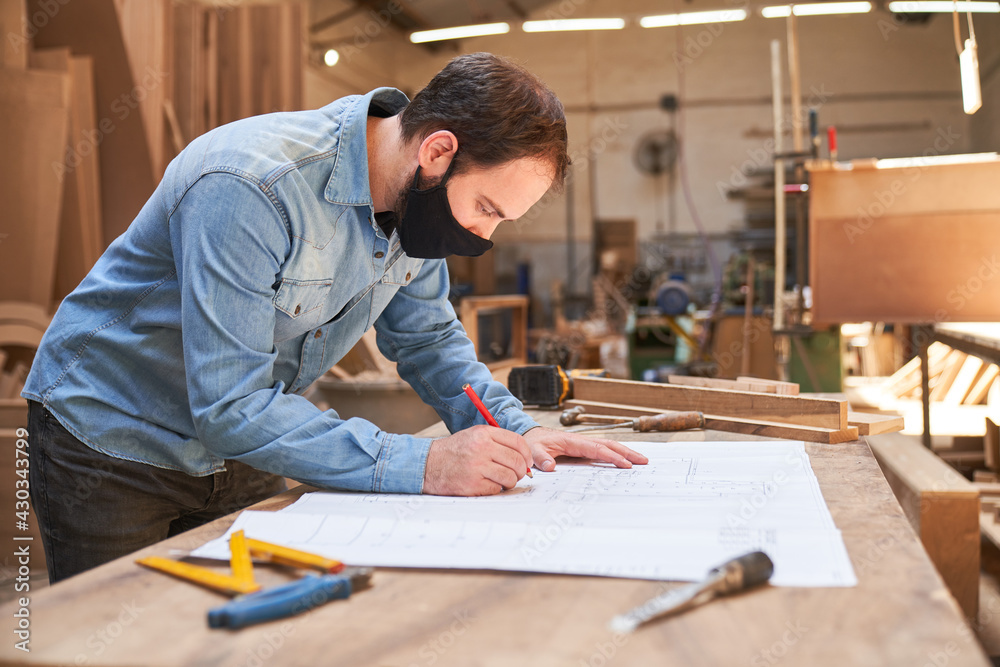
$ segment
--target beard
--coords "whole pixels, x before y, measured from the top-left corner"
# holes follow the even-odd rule
[[[427,178],[421,173],[418,180],[416,168],[405,181],[399,189],[392,208],[392,211],[395,217],[396,224],[399,225],[405,215],[409,193],[412,188],[415,181],[417,181],[417,188],[421,190],[429,189],[440,184],[444,176],[433,178]]]

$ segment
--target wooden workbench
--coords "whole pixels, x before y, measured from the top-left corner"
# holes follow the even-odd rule
[[[675,618],[659,621],[628,637],[612,635],[606,628],[608,620],[662,590],[663,583],[636,580],[478,571],[378,570],[371,589],[297,617],[233,632],[208,629],[205,611],[223,601],[221,596],[134,565],[134,557],[124,558],[30,595],[31,653],[16,651],[11,630],[17,602],[0,607],[0,661],[9,664],[200,665],[377,665],[381,667],[450,666],[755,665],[872,665],[986,665],[990,664],[910,527],[864,441],[838,445],[805,445],[836,525],[841,529],[859,581],[858,587],[822,589],[768,587],[706,605]],[[176,556],[222,534],[234,519],[233,515],[140,551],[140,555]],[[725,433],[698,431],[674,434],[624,434],[621,439],[684,440],[743,440],[751,449],[756,438]],[[255,570],[265,588],[287,577],[265,566]],[[294,490],[258,505],[255,509],[277,509],[299,494]],[[555,424],[557,413],[535,413],[540,422]],[[424,434],[443,434],[440,424]]]

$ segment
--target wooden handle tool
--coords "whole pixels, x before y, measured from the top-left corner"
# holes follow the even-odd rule
[[[625,427],[631,427],[633,431],[642,432],[664,432],[685,430],[704,427],[705,422],[703,413],[695,411],[687,411],[683,412],[670,412],[647,416],[643,416],[629,420],[623,420],[613,424],[602,424],[572,429],[566,431],[575,433],[611,429]]]

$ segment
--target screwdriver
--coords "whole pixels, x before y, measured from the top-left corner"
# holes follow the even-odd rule
[[[703,413],[694,411],[684,412],[663,413],[656,415],[647,415],[613,424],[601,424],[570,429],[566,432],[576,433],[625,427],[631,427],[633,431],[644,432],[658,432],[677,431],[703,427],[705,422]]]
[[[756,551],[741,556],[712,569],[705,580],[674,589],[655,597],[626,613],[614,617],[609,624],[609,628],[612,632],[624,634],[633,632],[642,624],[665,614],[676,614],[720,596],[749,589],[769,580],[773,573],[773,562],[764,552]]]

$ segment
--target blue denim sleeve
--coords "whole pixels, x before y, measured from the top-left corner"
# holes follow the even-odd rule
[[[449,280],[445,260],[425,260],[416,278],[408,285],[401,288],[375,323],[379,348],[389,358],[397,362],[398,372],[438,414],[451,433],[486,422],[461,388],[467,383],[472,386],[502,428],[521,434],[538,425],[522,411],[522,405],[501,383],[494,381],[488,368],[477,360],[474,348],[448,300]]]
[[[333,410],[321,411],[302,396],[284,394],[284,383],[274,380],[272,369],[276,355],[273,338],[275,318],[272,286],[291,245],[280,207],[251,180],[229,173],[212,173],[201,177],[186,193],[169,217],[170,235],[181,291],[181,322],[188,401],[198,437],[206,448],[222,457],[243,461],[251,466],[322,487],[381,492],[420,493],[430,440],[383,433],[372,423],[359,419],[341,420]]]

